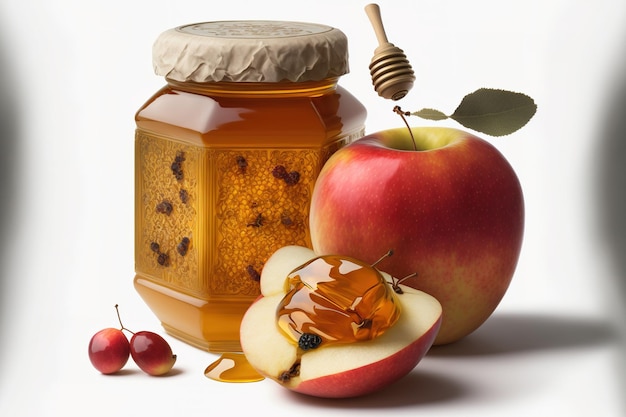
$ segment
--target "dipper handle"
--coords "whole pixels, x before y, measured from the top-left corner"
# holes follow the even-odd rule
[[[368,17],[373,28],[378,41],[379,45],[382,46],[389,43],[385,31],[382,21],[380,10],[380,7],[376,4],[372,3],[365,6],[365,11]]]

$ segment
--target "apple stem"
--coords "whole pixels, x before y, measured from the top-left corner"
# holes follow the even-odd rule
[[[393,111],[399,115],[405,124],[409,132],[413,145],[414,150],[416,151],[418,150],[415,139],[409,124],[405,116],[409,116],[412,114],[409,112],[405,112],[399,107],[401,106],[394,106]]]
[[[119,311],[119,307],[118,304],[115,304],[114,308],[115,307],[119,323],[120,323],[121,329],[119,330],[125,330],[129,332],[134,335],[135,333],[123,325]]]
[[[392,283],[392,287],[394,291],[398,294],[403,294],[403,291],[399,286],[402,282],[410,278],[414,277],[418,275],[417,272],[415,272],[411,274],[404,277],[400,279],[395,279],[392,277],[393,282]]]
[[[383,260],[388,257],[392,256],[394,252],[393,249],[391,249],[381,257],[370,266],[373,267],[374,267]]]

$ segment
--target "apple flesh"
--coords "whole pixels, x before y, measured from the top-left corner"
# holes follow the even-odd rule
[[[411,137],[407,128],[391,129],[368,135],[339,150],[325,164],[315,184],[310,211],[310,226],[313,250],[318,253],[339,253],[372,263],[390,248],[394,250],[393,258],[380,266],[393,276],[402,277],[417,271],[417,277],[406,280],[405,284],[434,296],[443,305],[443,321],[435,345],[453,342],[473,332],[492,314],[508,288],[516,267],[522,244],[524,225],[524,207],[522,189],[513,169],[501,153],[491,144],[467,132],[445,127],[412,128],[418,150],[414,150]]]
[[[332,344],[302,353],[298,348],[279,328],[276,321],[277,307],[286,294],[285,279],[295,265],[303,264],[317,256],[312,250],[289,245],[271,256],[261,274],[261,295],[248,309],[241,323],[240,334],[242,349],[249,363],[261,374],[296,392],[318,397],[339,398],[360,396],[382,389],[410,372],[431,347],[441,323],[441,306],[435,298],[421,291],[400,285],[404,293],[397,295],[401,313],[394,325],[381,335],[371,340],[342,344]],[[287,379],[282,375],[299,361],[299,373]],[[392,278],[383,273],[390,282]]]

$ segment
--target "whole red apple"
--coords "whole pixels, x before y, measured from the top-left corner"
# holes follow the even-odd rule
[[[379,266],[393,276],[402,277],[417,272],[417,276],[402,283],[435,296],[443,306],[443,321],[435,344],[444,344],[458,340],[474,331],[492,314],[508,288],[516,267],[522,244],[524,225],[524,206],[522,190],[515,172],[502,154],[490,143],[464,131],[443,127],[412,128],[417,151],[407,128],[391,129],[371,134],[337,151],[324,166],[314,188],[310,212],[310,226],[313,249],[318,253],[336,253],[372,262],[392,248],[394,252],[393,260]]]

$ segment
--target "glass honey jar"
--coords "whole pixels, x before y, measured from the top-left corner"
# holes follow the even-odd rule
[[[136,112],[135,157],[135,288],[169,333],[192,345],[213,352],[239,352],[239,324],[247,308],[259,295],[259,279],[265,260],[278,248],[291,244],[311,247],[308,226],[309,203],[314,184],[321,167],[334,151],[363,135],[366,111],[356,98],[338,84],[339,78],[348,72],[347,37],[338,29],[319,24],[273,21],[223,21],[187,25],[168,30],[159,36],[153,47],[154,68],[157,75],[165,77],[166,84]]]

